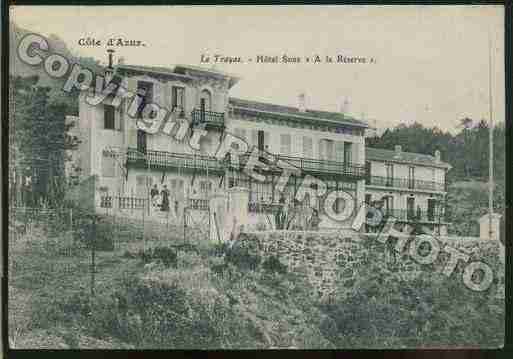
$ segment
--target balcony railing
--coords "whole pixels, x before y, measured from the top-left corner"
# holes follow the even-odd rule
[[[190,209],[199,210],[209,210],[209,200],[207,199],[193,198],[189,198],[188,202],[189,206]]]
[[[225,121],[224,113],[222,113],[211,111],[207,111],[199,109],[194,109],[191,114],[192,120],[192,126],[196,125],[201,124],[211,125],[215,127],[224,127]]]
[[[271,203],[253,202],[249,202],[248,207],[249,212],[252,213],[277,213],[283,205],[278,203]]]
[[[192,169],[216,171],[220,172],[224,171],[226,163],[223,161],[218,161],[215,157],[181,153],[175,153],[163,151],[148,150],[144,153],[139,152],[136,148],[129,148],[127,155],[127,164],[137,165],[146,168],[169,168]],[[358,178],[364,178],[366,173],[366,168],[362,165],[323,160],[310,159],[290,156],[276,155],[275,157],[297,167],[302,172],[310,173],[316,175],[321,175],[342,176]],[[240,164],[241,170],[248,159],[248,155],[243,155]],[[282,172],[276,165],[270,171]]]
[[[298,168],[303,173],[308,173],[319,176],[328,175],[336,177],[343,177],[364,178],[366,174],[366,167],[363,165],[326,160],[313,159],[309,158],[288,156],[286,155],[273,155],[274,159],[283,161]],[[277,172],[281,172],[279,164],[275,166],[271,165],[271,170],[276,170]],[[246,162],[250,155],[244,155],[242,158],[242,165]],[[266,156],[264,155],[259,159],[264,163],[269,164],[266,160]]]
[[[445,187],[444,184],[431,181],[417,180],[394,178],[378,176],[371,176],[367,178],[366,185],[372,185],[386,187],[390,187],[410,189],[414,189],[434,191],[445,191]]]
[[[409,211],[411,210],[399,209],[390,210],[382,209],[383,213],[387,216],[394,216],[397,220],[405,222],[436,223],[445,223],[449,222],[449,218],[448,213],[437,211],[417,210]]]
[[[119,196],[115,196],[105,195],[100,198],[100,208],[113,208],[114,202],[115,200],[117,204],[117,207],[121,209],[144,209],[146,206],[147,199],[143,198],[135,197]]]
[[[175,153],[163,151],[148,150],[144,153],[142,153],[133,148],[129,148],[127,155],[127,163],[144,167],[161,169],[168,168],[193,169],[217,171],[223,171],[223,164],[214,157],[182,153]]]

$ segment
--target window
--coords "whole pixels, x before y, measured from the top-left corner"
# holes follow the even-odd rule
[[[205,89],[201,91],[200,96],[200,109],[202,112],[207,111],[211,111],[211,95],[209,91]]]
[[[115,128],[115,107],[110,105],[104,105],[104,129],[114,130]]]
[[[303,156],[306,158],[313,158],[313,142],[311,137],[303,136]]]
[[[288,155],[290,154],[291,150],[291,135],[289,134],[281,134],[280,136],[281,154]]]
[[[115,177],[115,170],[116,162],[114,157],[110,155],[104,154],[102,158],[102,176],[105,177]]]
[[[392,215],[393,211],[393,196],[389,195],[384,198],[385,209],[385,213],[388,215]]]
[[[257,147],[258,145],[258,130],[253,129],[252,131],[251,129],[251,145]]]
[[[176,107],[177,108],[182,112],[184,111],[185,107],[185,88],[176,86],[172,86],[172,109],[173,111]]]
[[[153,83],[145,81],[138,81],[137,89],[137,93],[142,99],[137,111],[137,116],[138,118],[142,118],[143,108],[144,110],[145,105],[153,102]]]
[[[371,184],[371,177],[372,179],[371,168],[372,168],[370,160],[365,162],[366,180],[366,184],[369,185]]]
[[[408,188],[412,189],[414,188],[415,176],[415,167],[411,166],[409,167],[408,182]]]
[[[393,164],[389,163],[387,163],[385,164],[386,170],[386,186],[392,186],[393,184],[394,171],[393,170]]]
[[[208,194],[212,189],[212,183],[209,181],[204,181],[200,182],[200,192],[203,194]]]
[[[339,162],[343,163],[345,159],[344,154],[344,141],[336,141],[336,145],[335,149],[336,155],[336,161]]]
[[[407,200],[407,218],[410,220],[414,218],[415,216],[415,198],[413,197],[408,197]]]
[[[352,161],[352,143],[346,142],[344,142],[344,161],[346,164],[350,164]]]
[[[258,132],[257,145],[259,151],[263,151],[265,149],[264,147],[265,143],[264,136],[264,132],[263,130],[259,130]]]
[[[436,203],[436,199],[432,198],[429,198],[427,201],[428,207],[427,212],[427,216],[429,221],[434,221],[435,217],[435,211]]]

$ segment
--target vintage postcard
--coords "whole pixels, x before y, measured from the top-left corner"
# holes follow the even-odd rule
[[[9,28],[8,217],[8,344],[11,349],[237,349],[500,348],[504,344],[505,135],[504,6],[418,6],[11,6]]]

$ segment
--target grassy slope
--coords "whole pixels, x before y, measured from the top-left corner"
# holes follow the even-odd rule
[[[11,345],[17,348],[124,348],[128,347],[163,348],[267,348],[276,347],[327,348],[331,345],[318,330],[322,316],[307,291],[307,286],[290,275],[245,270],[223,265],[222,259],[213,255],[210,246],[200,247],[200,253],[182,252],[178,258],[177,268],[165,266],[157,260],[144,264],[140,257],[128,256],[123,251],[101,252],[97,254],[96,299],[90,301],[90,253],[85,250],[66,252],[68,245],[43,240],[43,234],[36,229],[30,235],[19,240],[10,248],[9,287],[9,324]],[[119,297],[128,299],[128,316],[119,311]],[[165,301],[170,297],[175,298],[175,302]]]

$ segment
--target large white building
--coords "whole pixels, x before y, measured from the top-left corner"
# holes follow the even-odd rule
[[[235,76],[214,70],[185,65],[163,68],[118,64],[113,70],[113,81],[134,93],[145,90],[143,103],[155,103],[171,111],[175,119],[182,119],[190,129],[183,141],[179,141],[162,131],[165,124],[152,135],[137,128],[137,119],[128,115],[131,100],[126,99],[117,107],[107,104],[92,106],[85,99],[93,90],[81,93],[76,133],[81,141],[74,166],[81,168],[80,179],[97,175],[98,181],[95,199],[98,208],[141,210],[148,207],[149,189],[156,185],[159,192],[165,185],[170,192],[170,207],[175,216],[191,205],[200,210],[206,208],[208,196],[214,192],[221,192],[232,186],[241,186],[249,189],[251,211],[263,214],[284,198],[274,189],[281,172],[273,167],[263,173],[267,179],[262,183],[255,180],[217,160],[214,156],[221,140],[229,133],[245,139],[249,145],[276,155],[280,159],[301,169],[301,176],[291,176],[283,197],[290,202],[305,175],[310,175],[326,183],[328,191],[336,189],[345,191],[351,195],[358,209],[364,202],[381,201],[386,203],[386,208],[405,222],[419,220],[445,232],[446,224],[440,215],[445,198],[445,175],[450,166],[440,160],[440,153],[432,156],[402,152],[399,145],[394,151],[365,148],[365,131],[367,124],[342,113],[319,111],[304,108],[304,96],[299,97],[297,108],[228,97],[230,90],[240,80]],[[187,139],[199,129],[207,129],[207,135],[201,138],[199,151],[192,149]],[[321,211],[322,224],[327,227],[346,225],[348,223],[332,223]],[[309,204],[321,210],[322,201],[310,199]],[[136,118],[145,116],[145,110],[137,112]]]

